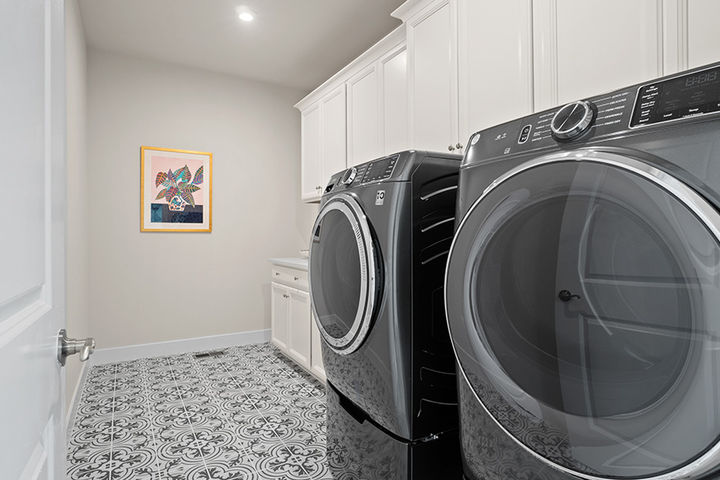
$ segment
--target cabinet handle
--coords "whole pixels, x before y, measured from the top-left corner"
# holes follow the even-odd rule
[[[451,152],[455,150],[455,147],[453,145],[449,145],[448,147],[448,151],[450,151]]]
[[[457,143],[456,148],[459,150],[464,148],[464,147],[461,143]]]
[[[322,188],[322,186],[318,186],[317,185],[316,190],[321,190]]]
[[[299,280],[299,277],[295,276],[294,275],[294,279],[295,281]]]
[[[283,294],[284,299],[285,298],[289,298],[289,297],[287,294]]]
[[[275,276],[279,276],[281,274],[279,272],[275,272],[274,274]]]

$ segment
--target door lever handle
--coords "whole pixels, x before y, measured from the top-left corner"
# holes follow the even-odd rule
[[[572,294],[570,291],[566,290],[562,290],[558,293],[558,297],[561,301],[565,302],[569,302],[573,299],[578,299],[582,298],[580,296],[576,294]]]
[[[61,329],[58,333],[57,354],[57,359],[61,366],[65,365],[68,356],[80,353],[79,359],[83,362],[88,360],[90,356],[95,350],[95,342],[94,338],[90,337],[83,339],[77,339],[69,338],[65,329]]]

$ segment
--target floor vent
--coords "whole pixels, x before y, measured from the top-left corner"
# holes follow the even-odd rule
[[[194,355],[195,358],[201,358],[216,357],[224,355],[226,353],[225,350],[217,350],[213,351],[203,352],[195,354]]]

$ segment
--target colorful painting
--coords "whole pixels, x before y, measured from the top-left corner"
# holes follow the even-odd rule
[[[210,232],[212,228],[211,181],[212,153],[142,146],[141,151],[141,231],[188,232]]]

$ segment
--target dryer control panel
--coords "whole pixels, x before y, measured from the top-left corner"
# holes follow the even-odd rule
[[[690,121],[698,117],[720,113],[720,62],[707,66],[574,102],[483,130],[471,136],[463,165],[496,160],[513,155],[560,148],[573,148],[634,130],[663,125],[668,122],[685,120]]]
[[[633,128],[665,122],[701,115],[720,112],[720,67],[715,67],[640,86],[630,126]]]

